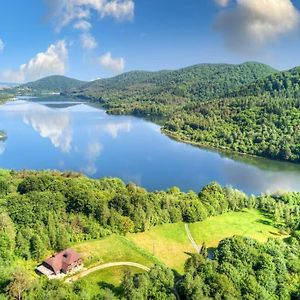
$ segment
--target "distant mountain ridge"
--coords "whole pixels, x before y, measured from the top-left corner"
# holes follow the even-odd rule
[[[98,100],[128,100],[132,101],[137,100],[151,100],[163,103],[181,103],[190,100],[204,100],[223,96],[234,91],[240,87],[277,72],[278,71],[264,64],[252,62],[249,62],[238,65],[222,64],[201,64],[172,71],[165,70],[156,72],[136,71],[125,73],[109,79],[102,79],[87,83],[79,88],[72,90],[72,94],[76,96],[82,96]]]
[[[16,86],[19,84],[15,83],[1,82],[0,83],[0,89],[7,88],[11,88]]]
[[[32,82],[21,85],[15,89],[19,92],[29,92],[38,94],[44,92],[60,93],[67,94],[72,96],[89,98],[93,100],[101,100],[105,101],[116,100],[128,100],[132,101],[147,100],[151,100],[162,103],[183,103],[189,100],[203,100],[220,97],[233,92],[244,85],[249,84],[255,81],[278,72],[278,71],[264,64],[253,62],[247,62],[239,65],[225,64],[201,64],[175,70],[147,71],[132,71],[110,78],[86,82],[62,76],[51,76]]]
[[[29,92],[37,94],[40,93],[58,93],[65,92],[72,89],[77,88],[85,84],[87,82],[63,76],[57,75],[53,75],[55,76],[50,76],[40,79],[36,81],[20,85],[14,89],[18,92]]]

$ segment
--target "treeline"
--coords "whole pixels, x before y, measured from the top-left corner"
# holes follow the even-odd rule
[[[221,214],[230,211],[237,211],[246,208],[257,208],[270,216],[276,226],[286,232],[292,232],[296,237],[299,228],[300,212],[300,193],[290,193],[276,196],[264,195],[258,197],[248,196],[237,190],[222,187],[216,183],[212,183],[202,189],[199,194],[192,192],[184,193],[175,187],[166,191],[154,192],[149,192],[133,184],[125,185],[120,179],[110,178],[94,180],[72,173],[46,172],[27,172],[1,171],[0,177],[0,300],[2,295],[14,295],[18,286],[23,285],[22,294],[26,295],[25,299],[44,299],[45,293],[51,295],[54,288],[61,292],[60,296],[52,299],[76,299],[84,294],[84,288],[79,283],[71,287],[64,287],[62,283],[45,281],[44,279],[30,279],[27,271],[23,269],[19,271],[16,265],[23,261],[34,261],[33,266],[44,258],[47,252],[61,250],[75,243],[91,239],[97,239],[113,233],[124,234],[128,232],[139,232],[147,230],[156,225],[181,221],[188,222],[201,221],[210,216]],[[152,284],[145,299],[158,299],[158,295],[168,294],[173,295],[174,275],[170,270],[159,267],[155,267],[149,274],[141,275],[141,279],[133,279],[133,286],[129,274],[123,286],[124,297],[128,299],[144,299],[132,296],[141,292],[135,290],[148,281],[153,282],[156,275],[157,286]],[[112,293],[103,290],[105,297]]]
[[[289,98],[272,98],[266,97],[251,97],[224,99],[217,101],[212,101],[201,104],[191,103],[185,106],[181,111],[177,111],[169,121],[165,123],[163,129],[166,133],[171,135],[184,141],[191,142],[202,145],[225,149],[248,154],[261,156],[273,159],[296,162],[300,162],[300,133],[299,129],[300,119],[300,113],[299,111],[300,103],[299,99]]]
[[[232,93],[238,88],[245,84],[250,83],[276,72],[275,70],[266,65],[258,63],[245,63],[240,65],[220,64],[201,64],[173,71],[168,71],[150,72],[138,71],[125,73],[109,79],[103,79],[94,81],[74,90],[71,94],[72,96],[83,97],[99,101],[111,102],[112,101],[132,103],[136,101],[151,101],[156,103],[177,105],[185,103],[192,100],[199,101],[216,98]]]
[[[265,78],[260,79],[252,83],[244,85],[231,94],[231,96],[255,96],[268,95],[273,97],[290,98],[299,98],[300,94],[300,67],[297,67],[288,71],[275,73],[270,75]]]
[[[207,250],[204,244],[199,254],[192,254],[185,264],[185,275],[179,279],[167,268],[159,266],[155,267],[147,274],[134,275],[126,274],[122,282],[123,293],[126,299],[181,299],[192,300],[205,299],[210,300],[226,299],[230,300],[237,299],[249,300],[255,299],[259,300],[300,299],[300,236],[299,231],[285,241],[278,239],[270,239],[266,244],[262,244],[252,239],[243,237],[232,237],[221,241],[215,250],[213,259],[208,259]]]
[[[147,230],[154,226],[166,223],[184,222],[194,222],[203,220],[209,216],[219,214],[231,210],[238,210],[251,206],[248,197],[239,191],[228,188],[223,188],[217,184],[213,183],[204,188],[198,196],[195,192],[183,193],[177,188],[159,192],[149,192],[132,184],[125,185],[120,179],[107,179],[93,180],[79,175],[44,172],[36,173],[32,172],[18,173],[11,173],[0,176],[0,194],[1,198],[0,213],[0,259],[7,262],[15,256],[25,258],[39,260],[44,257],[46,250],[61,250],[73,243],[91,239],[97,239],[112,233],[125,234],[129,232],[139,232]]]
[[[0,104],[10,100],[13,98],[13,95],[10,93],[5,92],[7,91],[1,91],[0,89]]]
[[[70,244],[103,237],[112,233],[125,234],[129,232],[143,232],[154,226],[166,223],[187,222],[195,222],[204,220],[208,217],[221,214],[230,211],[237,211],[246,208],[257,208],[269,214],[278,228],[290,231],[298,228],[300,219],[300,195],[296,193],[291,193],[275,196],[268,195],[259,197],[249,196],[235,189],[223,187],[216,183],[212,183],[203,188],[199,194],[192,192],[184,193],[175,187],[166,191],[150,192],[133,184],[125,185],[121,180],[108,178],[93,180],[79,175],[47,172],[13,173],[0,176],[0,241],[0,259],[7,262],[15,256],[27,259],[32,258],[38,260],[43,258],[46,250],[62,250]]]
[[[299,129],[300,119],[300,102],[298,98],[273,98],[269,96],[256,97],[248,96],[249,97],[229,98],[218,100],[213,100],[201,103],[192,101],[177,106],[164,104],[153,101],[135,101],[130,102],[108,101],[103,101],[102,104],[110,114],[130,114],[138,116],[145,116],[154,118],[154,121],[162,125],[162,131],[172,137],[182,141],[194,143],[199,145],[212,147],[279,160],[295,162],[300,162],[300,133]]]
[[[266,66],[255,63],[246,63],[239,65],[199,65],[175,71],[165,71],[160,73],[142,72],[127,73],[111,79],[96,81],[75,92],[75,96],[83,96],[93,101],[100,102],[110,114],[131,114],[139,116],[143,115],[162,118],[163,131],[172,137],[183,141],[262,157],[299,163],[300,159],[299,121],[300,67],[284,72],[277,72]]]

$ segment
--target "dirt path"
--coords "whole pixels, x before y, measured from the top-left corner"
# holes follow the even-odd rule
[[[138,263],[130,262],[110,262],[112,263],[107,263],[96,266],[86,270],[84,270],[77,274],[73,275],[73,276],[66,279],[66,282],[69,283],[73,282],[92,273],[103,269],[119,266],[128,266],[138,268],[148,272],[150,269],[148,267]]]
[[[189,239],[192,244],[192,245],[197,252],[198,253],[200,252],[200,248],[195,241],[191,234],[189,227],[187,223],[185,223],[185,228],[187,235]]]

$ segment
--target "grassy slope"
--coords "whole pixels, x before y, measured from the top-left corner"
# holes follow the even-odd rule
[[[278,230],[273,227],[268,219],[256,210],[248,210],[241,212],[233,212],[210,218],[202,222],[193,223],[189,225],[192,234],[196,242],[200,245],[204,242],[210,247],[216,246],[220,240],[235,235],[241,235],[254,238],[262,242],[266,241],[270,237],[274,237],[278,236]],[[129,235],[128,238],[134,242],[140,247],[153,254],[153,244],[154,246],[154,255],[167,265],[179,272],[183,272],[184,263],[188,256],[188,253],[196,251],[192,247],[186,235],[183,223],[177,224],[168,224],[157,227],[147,232]]]
[[[194,253],[195,251],[187,237],[183,223],[178,223],[174,224],[165,224],[154,228],[147,232],[134,234],[128,234],[126,238],[114,235],[98,241],[87,242],[73,247],[81,253],[85,261],[85,266],[89,267],[98,264],[117,261],[128,261],[137,262],[149,266],[161,262],[172,268],[180,273],[183,273],[184,265],[189,253]],[[272,226],[271,221],[257,210],[246,210],[241,212],[232,212],[222,215],[210,218],[205,221],[189,224],[190,230],[196,242],[200,245],[204,242],[210,247],[216,246],[220,240],[235,235],[241,235],[254,238],[264,243],[269,237],[280,237],[277,229]],[[143,271],[134,268],[124,267],[117,267],[96,272],[86,277],[81,279],[90,289],[97,288],[106,284],[117,287],[121,281],[124,271],[129,270],[135,273]]]
[[[192,234],[196,242],[200,245],[204,242],[210,247],[214,247],[218,245],[219,241],[227,237],[238,235],[250,237],[255,239],[261,242],[265,242],[269,237],[278,237],[279,235],[278,230],[272,226],[271,221],[257,210],[246,210],[248,211],[236,212],[232,212],[219,216],[210,218],[202,222],[195,223],[189,225]]]
[[[85,266],[88,267],[104,263],[112,262],[125,261],[136,262],[147,266],[151,266],[158,262],[155,258],[144,251],[123,237],[115,235],[110,236],[101,240],[91,241],[84,243],[76,245],[73,248],[81,254],[85,262]]]
[[[128,271],[133,274],[145,272],[143,270],[137,269],[133,267],[125,267],[119,266],[121,267],[116,267],[103,270],[93,273],[81,279],[80,278],[80,282],[84,283],[89,295],[95,295],[95,296],[99,293],[101,288],[105,288],[107,287],[114,291],[117,295],[119,292],[119,287],[123,278],[124,272]]]
[[[193,253],[194,250],[186,234],[183,222],[175,224],[165,224],[152,229],[152,230],[142,233],[135,234],[131,234],[127,236],[130,240],[137,244],[140,247],[155,255],[159,259],[168,266],[180,272],[184,271],[183,270],[183,265],[185,261],[188,257],[188,253]]]

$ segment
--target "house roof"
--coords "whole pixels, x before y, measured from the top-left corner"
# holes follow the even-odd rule
[[[72,264],[80,259],[80,255],[75,251],[72,249],[68,249],[54,255],[51,257],[45,260],[45,263],[51,267],[56,274],[61,272],[61,270],[66,271],[67,271],[68,266],[72,265]]]

